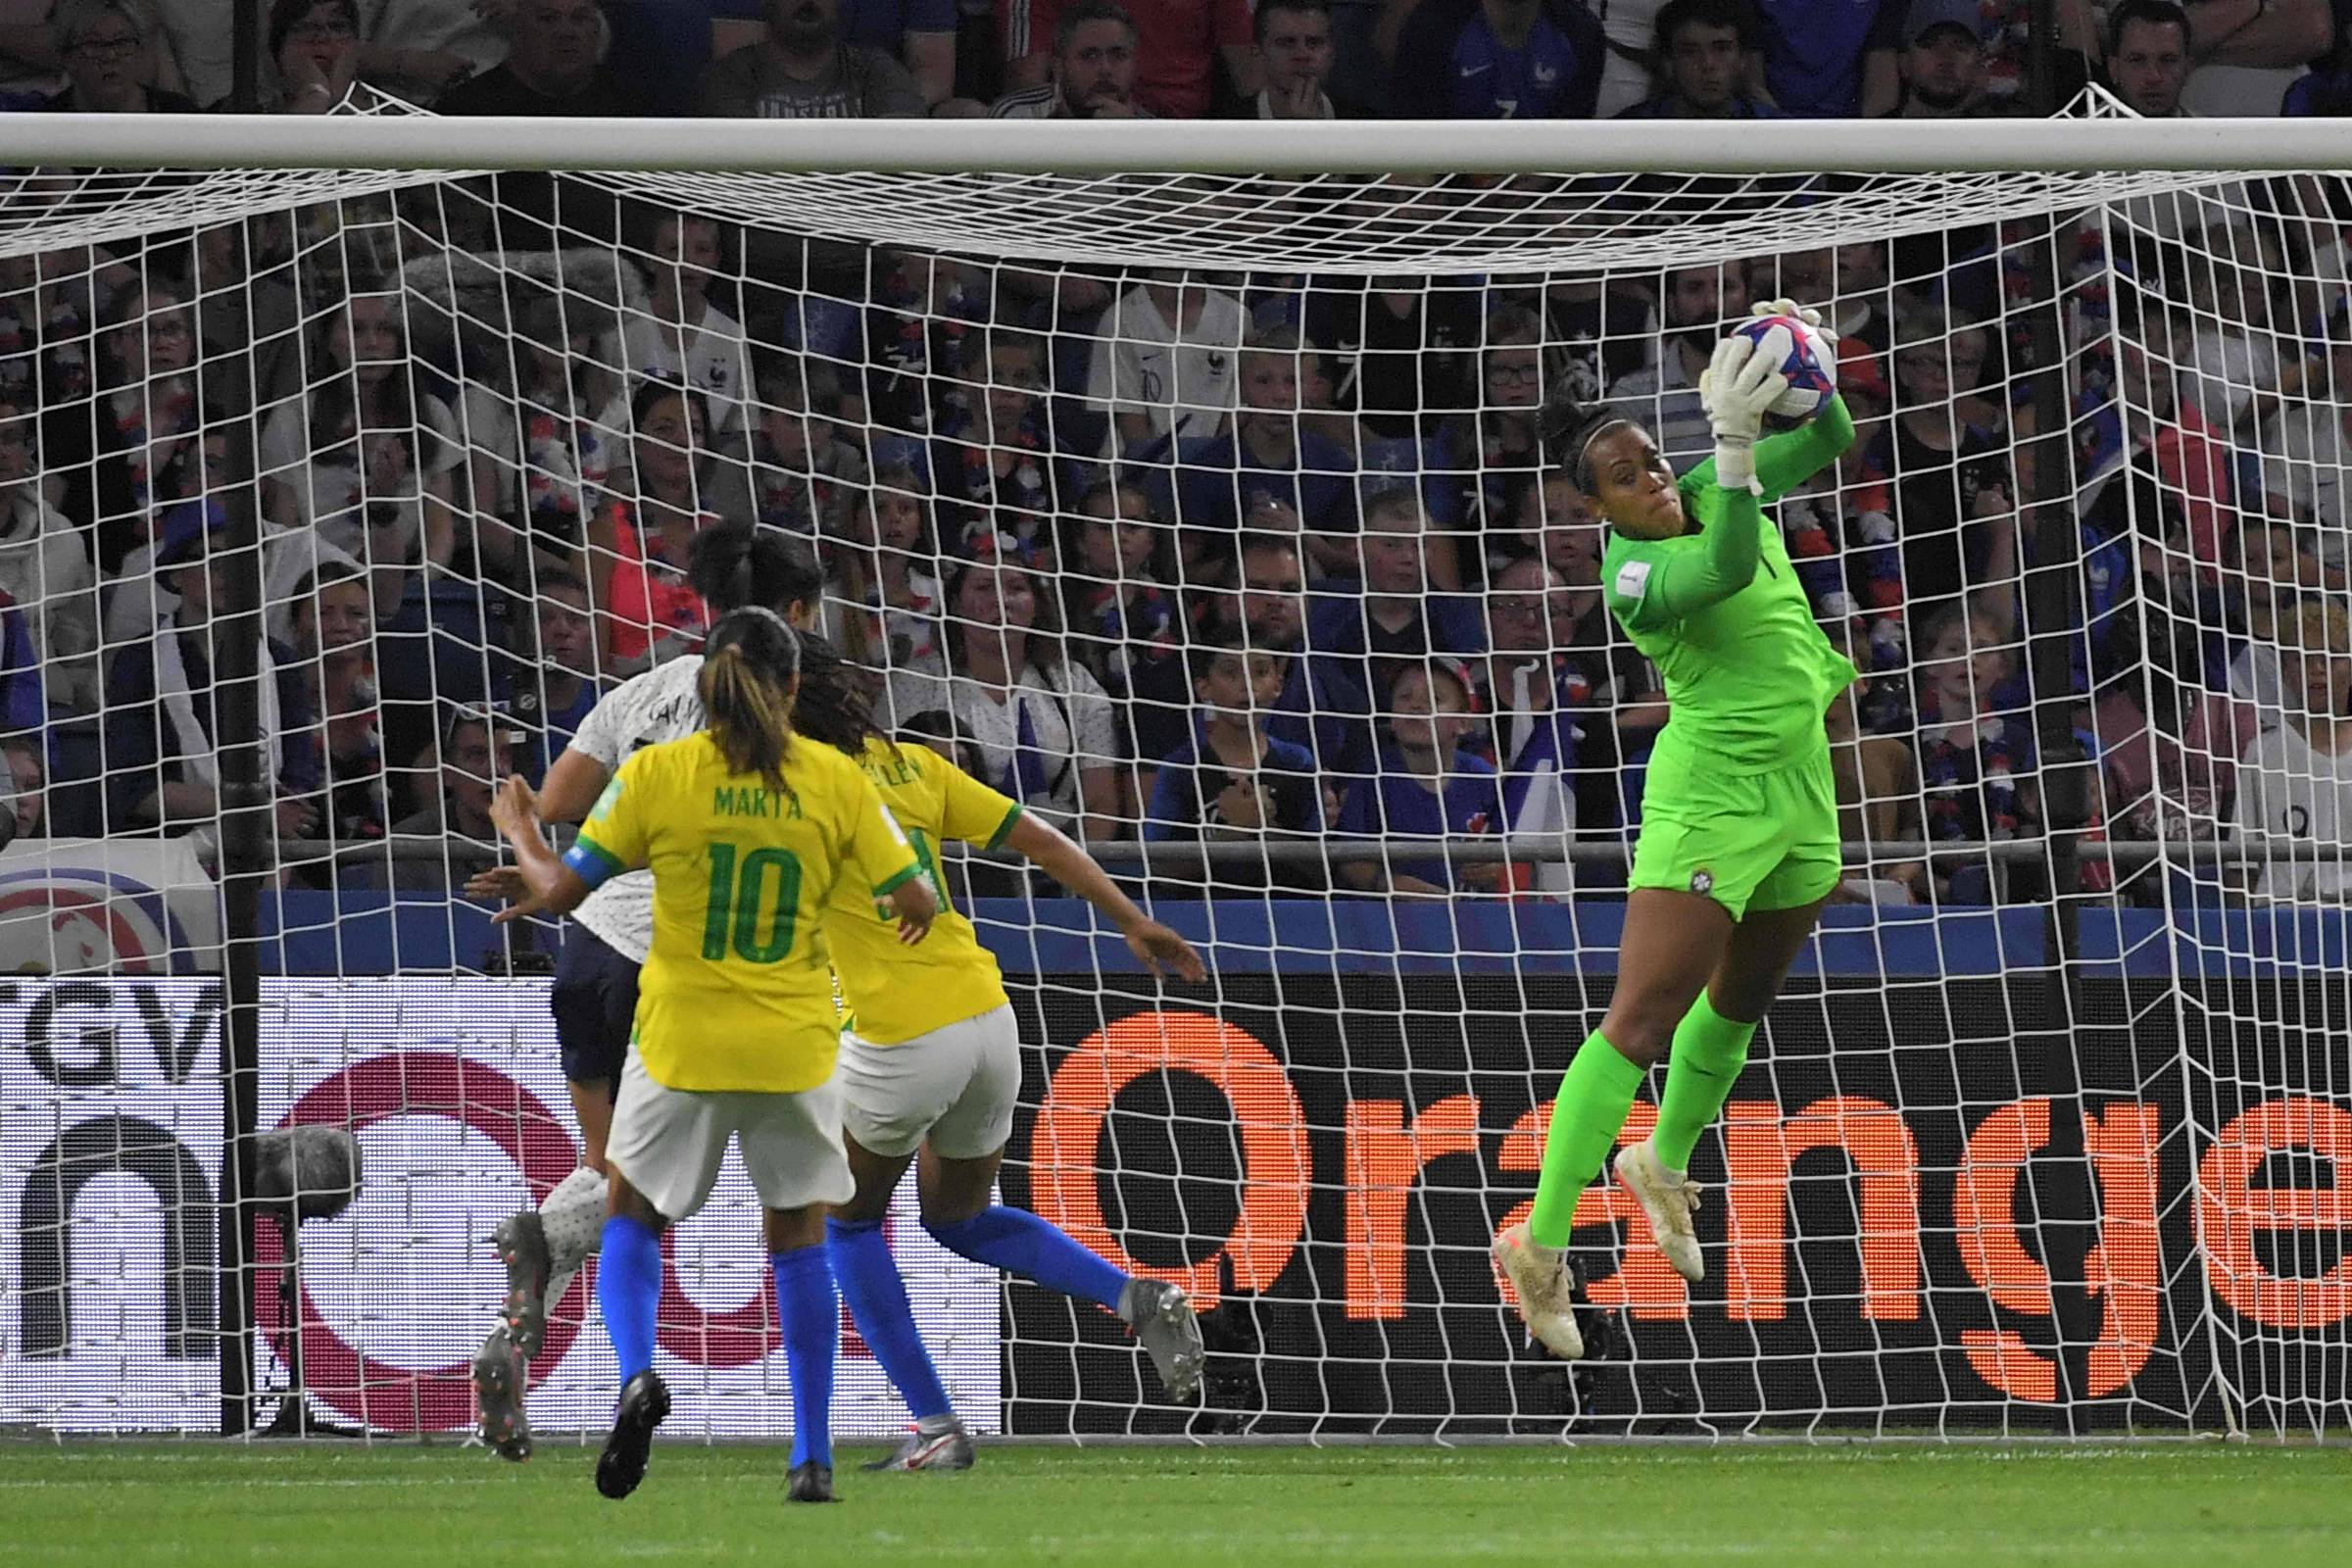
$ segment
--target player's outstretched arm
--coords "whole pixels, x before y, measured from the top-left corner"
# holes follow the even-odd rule
[[[1083,848],[1053,826],[1024,811],[1004,841],[1113,922],[1136,956],[1156,976],[1171,972],[1196,983],[1205,978],[1205,966],[1192,946],[1174,931],[1150,917],[1125,895]]]
[[[525,780],[514,774],[502,785],[492,803],[493,824],[514,848],[527,895],[493,916],[494,923],[507,923],[533,913],[564,914],[577,906],[591,890],[587,881],[557,856],[541,835],[536,796]]]

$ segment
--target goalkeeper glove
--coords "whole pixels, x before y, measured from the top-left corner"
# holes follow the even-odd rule
[[[1819,332],[1834,346],[1840,336],[1829,326],[1821,311],[1812,307],[1802,306],[1789,299],[1779,298],[1752,303],[1748,312],[1751,318],[1761,318],[1779,316],[1793,318]]]
[[[1714,433],[1717,483],[1727,489],[1756,490],[1753,445],[1760,434],[1764,416],[1788,388],[1788,381],[1753,339],[1736,335],[1720,341],[1699,383],[1700,400]]]

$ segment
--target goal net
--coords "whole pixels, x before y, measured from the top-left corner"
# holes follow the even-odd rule
[[[566,927],[493,927],[465,881],[498,858],[484,809],[495,775],[542,773],[603,691],[695,647],[705,614],[679,570],[698,531],[744,524],[802,541],[823,570],[822,620],[892,722],[1077,836],[1210,961],[1206,985],[1153,982],[1082,904],[1002,856],[949,854],[950,882],[1007,971],[1026,1072],[1002,1190],[1127,1268],[1183,1283],[1202,1307],[1212,1359],[1200,1406],[1172,1406],[1114,1318],[948,1255],[902,1193],[891,1231],[928,1345],[976,1429],[1050,1436],[2301,1431],[2344,1423],[2352,1291],[2337,1162],[2352,1155],[2341,809],[2352,775],[2346,177],[2332,172],[1599,172],[1494,175],[552,173],[482,148],[458,171],[19,172],[0,183],[0,661],[16,841],[0,858],[8,1046],[0,1052],[0,1423],[77,1431],[332,1424],[381,1435],[465,1429],[467,1364],[504,1287],[489,1233],[574,1169],[580,1144],[549,1003]],[[1546,399],[1605,400],[1644,423],[1679,471],[1710,449],[1694,374],[1728,321],[1782,296],[1826,313],[1857,442],[1773,511],[1821,621],[1864,676],[1829,712],[1848,869],[1695,1170],[1708,1278],[1686,1288],[1620,1191],[1595,1186],[1575,1234],[1592,1358],[1570,1369],[1525,1345],[1487,1250],[1531,1195],[1551,1094],[1608,999],[1660,683],[1600,604],[1601,526],[1540,438]],[[773,1434],[789,1417],[752,1191],[732,1161],[710,1207],[674,1233],[660,1344],[683,1434]],[[566,1292],[530,1377],[541,1432],[600,1429],[615,1373],[585,1283]],[[880,1436],[906,1413],[851,1334],[837,1426]],[[291,1127],[351,1131],[365,1168],[268,1174]]]

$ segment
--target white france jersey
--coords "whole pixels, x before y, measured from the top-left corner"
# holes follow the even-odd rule
[[[689,737],[706,726],[705,711],[697,689],[702,656],[683,657],[637,675],[598,701],[566,748],[595,760],[611,776],[637,749]],[[642,966],[649,955],[653,931],[654,876],[649,869],[614,876],[590,893],[574,912],[575,920],[616,952]]]
[[[2250,891],[2257,900],[2340,903],[2352,890],[2352,862],[2319,858],[2303,847],[2342,844],[2344,828],[2352,823],[2352,755],[2332,756],[2317,750],[2292,725],[2283,724],[2259,736],[2237,765],[2236,837],[2270,836],[2276,859],[2255,869]]]

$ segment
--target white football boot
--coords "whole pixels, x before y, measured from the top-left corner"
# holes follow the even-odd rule
[[[1573,1277],[1568,1269],[1565,1250],[1541,1247],[1530,1240],[1526,1223],[1510,1226],[1496,1236],[1492,1250],[1495,1261],[1517,1296],[1519,1312],[1531,1335],[1553,1354],[1568,1361],[1584,1356],[1584,1343],[1574,1315]]]
[[[1682,1278],[1694,1284],[1704,1278],[1704,1265],[1692,1219],[1698,1204],[1698,1192],[1686,1176],[1668,1171],[1647,1140],[1621,1150],[1613,1165],[1617,1175],[1642,1205],[1660,1252]]]

